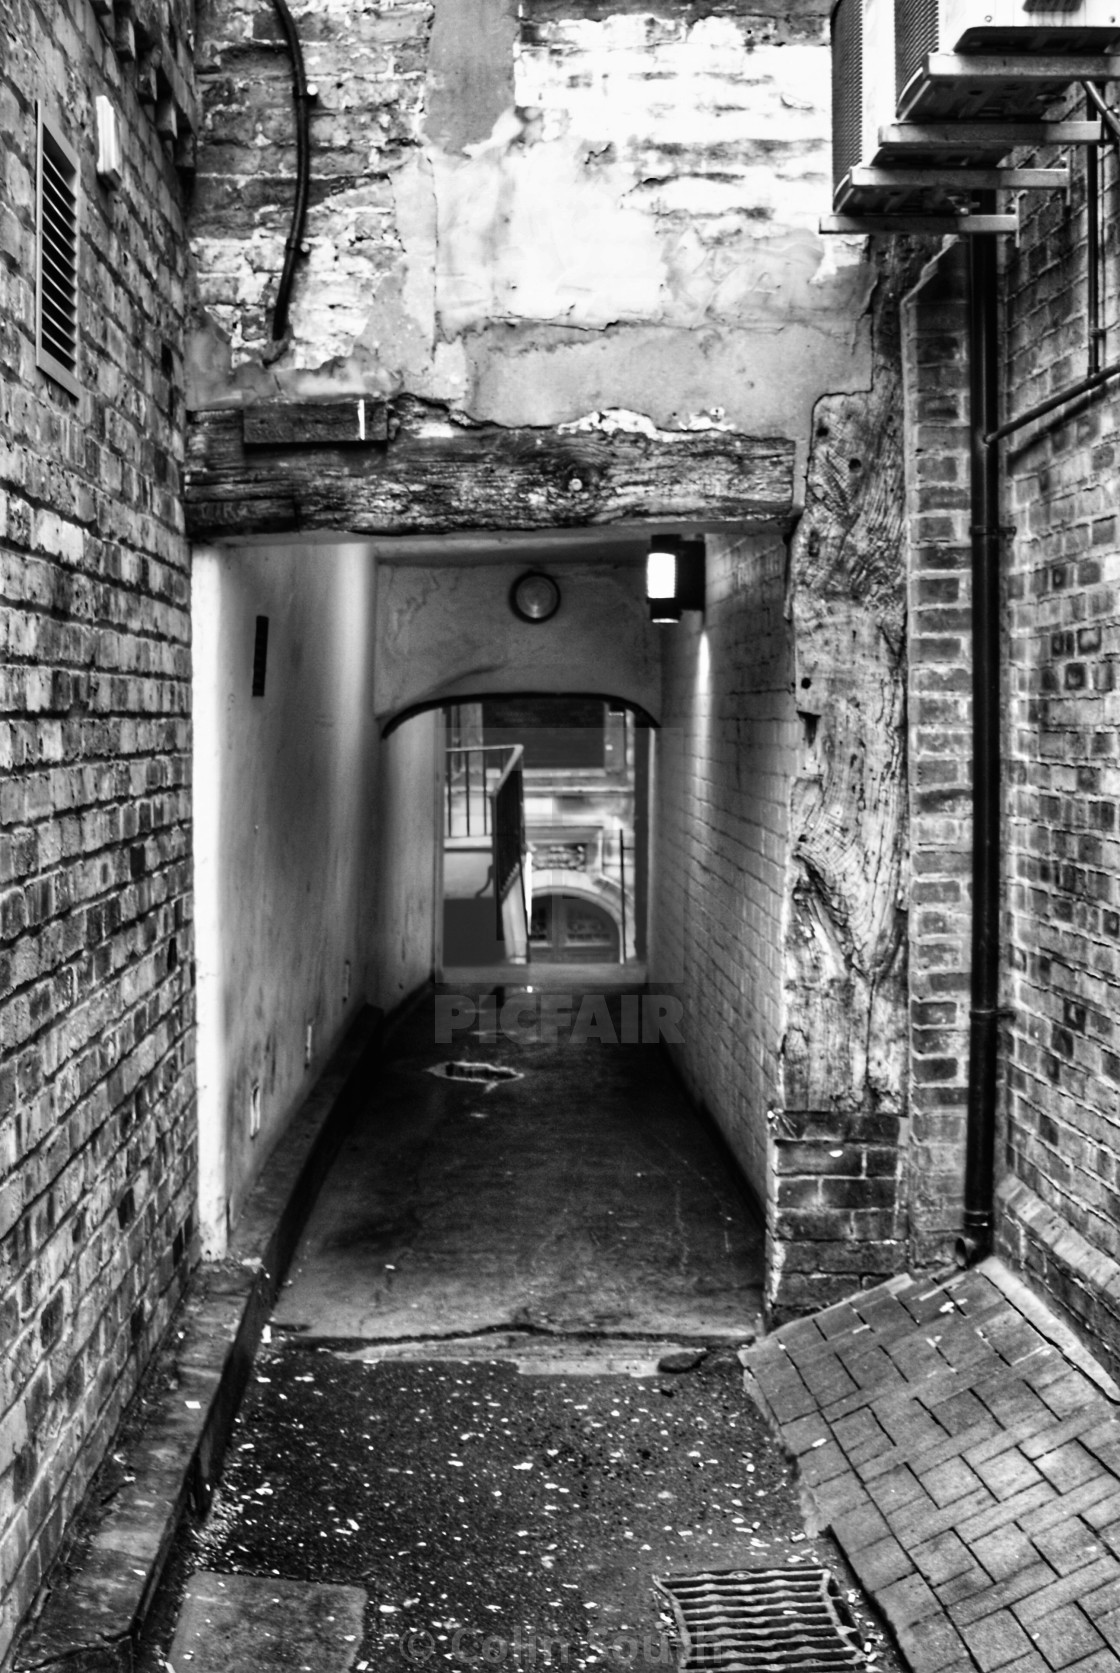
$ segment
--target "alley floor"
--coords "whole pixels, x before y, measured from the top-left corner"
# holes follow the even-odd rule
[[[760,1327],[765,1234],[716,1137],[688,1107],[656,1043],[622,1043],[625,1033],[642,1033],[638,999],[620,983],[605,993],[563,991],[563,972],[553,967],[549,987],[487,989],[458,982],[413,1016],[396,1037],[365,1120],[356,1123],[319,1199],[273,1319],[276,1329],[312,1337],[369,1342],[517,1329],[560,1334],[681,1336],[736,1344]],[[441,1071],[456,1065],[473,1079],[447,1080]]]
[[[185,1531],[140,1659],[143,1673],[339,1672],[411,1667],[683,1665],[681,1622],[659,1581],[700,1572],[761,1568],[809,1577],[826,1568],[839,1580],[837,1643],[848,1665],[899,1666],[830,1539],[807,1530],[792,1468],[744,1387],[740,1354],[759,1329],[763,1231],[717,1138],[689,1107],[655,1045],[623,1044],[623,989],[596,1005],[590,1037],[542,1040],[529,1002],[516,1026],[494,1030],[492,1012],[452,1031],[423,1009],[402,1028],[321,1193],[260,1350],[209,1516]],[[451,1062],[507,1071],[459,1080],[434,1071]]]

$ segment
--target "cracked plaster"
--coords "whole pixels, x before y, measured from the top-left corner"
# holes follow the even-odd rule
[[[857,243],[820,238],[816,222],[828,207],[829,53],[824,37],[758,44],[747,19],[664,20],[638,14],[539,22],[516,44],[506,0],[439,0],[429,42],[429,11],[410,8],[411,37],[397,19],[386,46],[385,21],[333,0],[304,31],[309,75],[321,84],[320,109],[313,123],[313,200],[307,228],[310,253],[297,274],[290,343],[266,365],[263,335],[286,230],[287,182],[257,211],[251,240],[209,237],[205,210],[194,223],[202,299],[213,319],[194,355],[196,404],[328,393],[414,393],[507,426],[563,424],[599,408],[630,408],[665,430],[685,428],[714,407],[737,432],[807,437],[813,403],[823,391],[866,387],[869,371],[865,317],[873,277]],[[447,66],[465,37],[475,44],[509,40],[511,54],[471,88]],[[382,105],[355,109],[348,66],[365,64],[374,43],[384,59],[374,85]]]

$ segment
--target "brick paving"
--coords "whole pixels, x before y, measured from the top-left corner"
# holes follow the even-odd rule
[[[797,1460],[811,1515],[833,1532],[868,1594],[876,1601],[913,1672],[1120,1673],[1120,1391],[1069,1331],[997,1260],[990,1261],[944,1280],[903,1276],[780,1329],[743,1354],[749,1388]]]

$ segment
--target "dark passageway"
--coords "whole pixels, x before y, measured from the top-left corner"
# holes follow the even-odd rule
[[[408,1020],[320,1196],[274,1318],[280,1329],[323,1337],[378,1341],[508,1330],[739,1342],[759,1324],[765,1232],[718,1138],[689,1107],[656,1043],[621,1043],[628,1034],[658,1032],[623,985],[596,994],[558,988],[558,972],[546,987],[445,989]],[[437,1071],[463,1061],[484,1078],[449,1079]]]

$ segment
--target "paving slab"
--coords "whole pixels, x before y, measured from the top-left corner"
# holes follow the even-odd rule
[[[200,1571],[190,1579],[168,1660],[173,1668],[196,1673],[347,1673],[357,1657],[362,1640],[367,1594],[362,1587]]]
[[[1038,1673],[1073,1667],[1080,1673],[1120,1673],[1120,1389],[1065,1325],[1000,1262],[994,1259],[939,1280],[906,1274],[777,1332],[741,1354],[749,1389],[798,1463],[803,1494],[818,1527],[830,1529],[893,1632],[900,1652],[914,1673]]]

